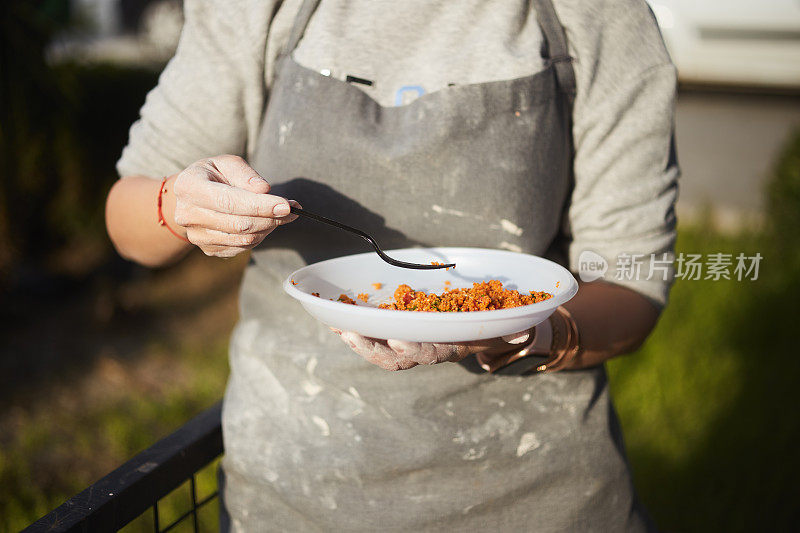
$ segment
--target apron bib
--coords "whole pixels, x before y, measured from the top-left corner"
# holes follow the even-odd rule
[[[241,318],[231,342],[231,374],[224,405],[224,502],[234,531],[394,530],[425,531],[470,529],[507,530],[642,529],[644,520],[637,510],[603,369],[538,376],[487,375],[472,360],[389,373],[364,361],[281,290],[281,281],[292,271],[309,263],[367,250],[360,239],[301,218],[274,231],[254,252],[241,289]],[[270,181],[273,193],[299,201],[304,207],[369,231],[384,249],[419,245],[499,247],[540,255],[557,245],[571,178],[570,104],[575,88],[563,33],[549,0],[534,0],[550,58],[541,72],[518,79],[449,87],[423,95],[404,107],[383,107],[360,89],[297,64],[291,57],[319,0],[304,1],[277,69],[251,165]]]

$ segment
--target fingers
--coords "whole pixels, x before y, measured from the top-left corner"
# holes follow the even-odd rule
[[[358,354],[365,358],[368,362],[389,370],[399,370],[411,368],[421,364],[430,365],[448,362],[458,362],[470,354],[480,350],[484,345],[469,343],[436,343],[414,342],[393,339],[387,340],[374,339],[362,336],[354,332],[343,332],[335,328],[329,328],[335,333]]]
[[[278,226],[296,220],[297,215],[290,215],[280,218],[255,217],[225,214],[199,207],[187,206],[179,210],[176,209],[175,220],[177,224],[186,228],[212,228],[220,232],[232,234],[241,234],[268,233]]]
[[[490,339],[473,341],[462,343],[458,343],[458,346],[468,353],[486,352],[507,351],[509,348],[509,344],[499,339]]]
[[[266,179],[261,176],[241,157],[233,155],[222,155],[210,159],[206,161],[208,165],[217,171],[219,180],[226,184],[259,194],[265,194],[270,191],[270,186]]]
[[[522,348],[519,345],[523,344],[531,339],[534,329],[531,329],[497,338],[474,341],[467,343],[462,343],[469,347],[470,353],[485,352],[492,355],[507,352],[516,348]]]
[[[270,189],[269,184],[252,169],[243,159],[232,156],[221,156],[195,163],[180,173],[174,185],[174,190],[179,204],[190,205],[226,214],[263,217],[284,217],[290,213],[290,203],[283,197],[267,194]]]
[[[269,232],[238,234],[232,234],[204,228],[187,228],[187,238],[196,245],[201,247],[208,246],[225,246],[250,249],[256,246],[262,242]]]
[[[342,339],[349,344],[354,351],[363,357],[369,362],[387,370],[400,370],[409,368],[414,365],[403,361],[400,356],[390,349],[386,343],[378,340],[365,337],[353,332],[343,332]]]
[[[489,339],[482,341],[477,341],[457,343],[436,343],[414,342],[391,339],[384,341],[365,337],[353,332],[343,332],[334,328],[330,328],[357,353],[372,363],[390,370],[410,368],[419,364],[430,365],[448,362],[458,362],[473,353],[480,353],[487,357],[508,353],[509,348],[526,341],[530,336],[530,332],[526,331],[507,336],[512,342],[507,342],[501,339]]]
[[[177,176],[173,188],[176,198],[174,217],[177,224],[187,229],[187,238],[199,247],[208,255],[230,257],[260,244],[266,236],[278,226],[296,220],[297,216],[290,214],[290,205],[299,207],[299,203],[277,196],[268,194],[271,186],[241,157],[225,155],[199,161],[191,165]]]
[[[189,241],[198,246],[206,255],[222,257],[231,257],[259,245],[276,227],[291,221],[288,216],[283,219],[275,219],[252,217],[238,217],[231,215],[213,214],[209,211],[198,217],[179,217],[176,210],[176,222],[185,227]],[[220,227],[227,232],[209,228]]]
[[[488,362],[499,357],[508,357],[519,350],[516,346],[525,342],[530,338],[533,330],[528,330],[500,338],[458,343],[433,343],[404,341],[395,339],[381,340],[364,337],[354,332],[344,332],[333,327],[329,328],[357,353],[373,364],[389,370],[407,369],[420,364],[430,365],[448,362],[457,362],[474,353],[478,356],[479,363],[483,366]],[[558,369],[560,360],[550,360],[547,369]]]
[[[341,332],[340,337],[342,341],[349,345],[354,351],[369,362],[387,370],[403,370],[416,366],[417,363],[408,359],[404,358],[395,352],[388,346],[387,342],[362,336],[354,332]]]
[[[280,224],[291,222],[297,219],[298,215],[289,213],[291,214],[284,217],[277,219]],[[302,205],[295,200],[288,200],[290,207],[301,208],[302,210]]]
[[[226,214],[263,217],[283,217],[290,213],[290,204],[285,198],[268,194],[260,194],[251,192],[247,190],[212,181],[205,181],[197,184],[194,194],[194,202],[196,206]]]
[[[396,340],[388,340],[387,345],[396,353],[402,357],[413,361],[417,364],[431,365],[446,362],[456,362],[466,357],[470,352],[467,344],[463,344],[412,342]]]
[[[404,341],[391,339],[386,341],[388,347],[401,357],[407,357],[419,364],[431,365],[440,362],[436,349],[431,343],[423,343]]]
[[[521,344],[529,340],[531,334],[531,330],[526,330],[524,331],[504,336],[500,338],[505,342],[511,344]]]
[[[199,248],[208,256],[223,258],[231,258],[241,253],[246,252],[253,247],[220,246],[212,245],[198,245]]]
[[[472,353],[475,353],[476,350],[466,343],[456,343],[452,344],[433,344],[436,346],[440,353],[448,353],[447,358],[443,361],[452,362],[456,362],[460,361]]]
[[[341,339],[357,353],[373,364],[389,370],[403,370],[422,364],[429,365],[447,362],[455,362],[461,360],[470,353],[466,345],[410,342],[398,340],[381,340],[365,337],[353,332],[344,332],[331,328],[335,332],[339,333]]]

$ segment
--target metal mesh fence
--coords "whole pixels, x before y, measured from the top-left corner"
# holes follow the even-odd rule
[[[213,471],[215,461],[223,452],[221,425],[221,401],[190,421],[173,433],[142,452],[123,465],[26,528],[25,532],[93,532],[118,531],[135,520],[138,526],[149,510],[152,517],[152,530],[158,533],[179,530],[200,531],[201,521],[199,517],[201,509],[220,497],[214,481],[211,481],[215,489],[204,495],[198,492],[198,472],[204,469]],[[183,485],[188,485],[189,508],[174,517],[165,518],[159,508],[159,502]]]

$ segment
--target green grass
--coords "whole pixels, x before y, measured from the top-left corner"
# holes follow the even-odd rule
[[[77,405],[59,409],[57,399],[50,408],[43,406],[18,412],[13,435],[4,436],[6,441],[0,452],[0,531],[15,531],[21,529],[129,458],[176,429],[190,418],[219,399],[223,391],[227,372],[226,356],[227,346],[226,339],[222,338],[207,346],[152,346],[150,359],[170,358],[168,377],[174,380],[179,373],[178,382],[155,391],[144,391],[137,385],[122,382],[116,391],[106,391],[104,400],[75,398]],[[165,525],[189,507],[188,485],[178,489],[160,505],[161,525]],[[213,491],[216,484],[213,467],[209,467],[198,477],[198,498]],[[125,531],[152,531],[152,513],[148,513]],[[202,514],[209,531],[216,523],[216,503],[210,503]],[[118,371],[126,373],[130,370],[125,364]]]
[[[800,362],[794,336],[800,287],[792,265],[781,262],[766,237],[757,233],[726,236],[698,227],[681,230],[677,247],[680,252],[709,254],[714,252],[763,254],[759,281],[677,281],[670,302],[652,336],[639,352],[610,362],[611,389],[620,416],[639,493],[661,529],[678,531],[740,531],[789,530],[797,523],[796,478],[800,471],[797,450],[800,428],[797,413]]]

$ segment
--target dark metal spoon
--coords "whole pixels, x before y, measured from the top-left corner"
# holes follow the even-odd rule
[[[432,269],[455,268],[456,264],[419,264],[400,261],[387,256],[378,245],[373,237],[366,233],[360,230],[303,209],[291,206],[291,213],[309,218],[347,231],[359,236],[370,243],[382,260],[390,264],[399,267],[413,269]]]

